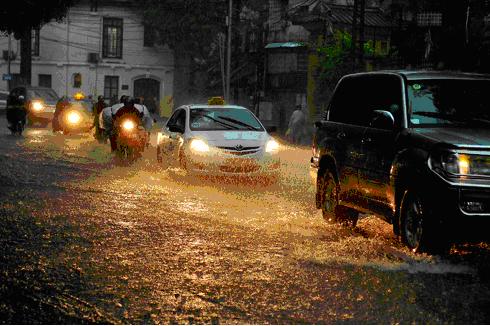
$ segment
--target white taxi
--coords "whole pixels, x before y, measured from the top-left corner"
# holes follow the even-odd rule
[[[203,105],[193,104],[179,107],[175,111],[162,130],[158,133],[157,144],[157,162],[167,162],[172,159],[178,161],[180,166],[189,172],[204,175],[260,175],[276,177],[280,164],[278,156],[279,145],[267,132],[262,124],[253,113],[244,107],[232,105],[219,105],[213,104]]]

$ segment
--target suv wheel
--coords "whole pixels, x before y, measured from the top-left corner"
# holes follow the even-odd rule
[[[401,204],[401,219],[400,224],[402,241],[406,245],[414,252],[443,253],[449,249],[449,243],[442,237],[436,233],[442,234],[442,232],[438,232],[437,228],[431,225],[427,206],[419,195],[412,191],[406,192]]]
[[[336,221],[335,209],[336,209],[338,201],[337,200],[337,186],[335,181],[331,172],[327,171],[324,175],[320,190],[321,190],[321,194],[322,198],[321,206],[323,218],[329,223],[335,223]]]
[[[333,176],[331,172],[327,171],[324,175],[323,180],[321,186],[321,195],[322,201],[321,206],[323,218],[330,224],[338,222],[342,225],[350,227],[355,227],[357,223],[359,213],[355,210],[345,206],[338,204],[338,187]]]

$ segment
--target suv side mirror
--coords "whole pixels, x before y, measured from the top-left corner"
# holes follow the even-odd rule
[[[265,128],[268,133],[272,133],[277,132],[277,127],[275,126],[266,126]]]
[[[171,125],[167,125],[168,130],[171,132],[175,132],[183,134],[184,133],[184,129],[183,127],[178,125],[173,124]]]
[[[370,123],[370,127],[379,129],[392,130],[394,129],[394,118],[391,112],[383,110],[374,110],[373,113],[373,118],[372,118]]]

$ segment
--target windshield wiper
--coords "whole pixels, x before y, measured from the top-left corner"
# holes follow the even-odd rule
[[[227,129],[231,130],[233,129],[237,129],[232,125],[228,124],[219,120],[207,115],[203,115],[207,118],[223,126]]]
[[[241,121],[228,117],[223,116],[219,116],[217,117],[223,120],[227,121],[243,126],[249,129],[250,130],[256,130],[254,131],[261,130],[258,128]]]

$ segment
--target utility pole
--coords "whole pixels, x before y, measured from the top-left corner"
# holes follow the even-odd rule
[[[354,69],[356,67],[356,63],[358,46],[357,39],[358,41],[357,34],[357,28],[358,14],[359,0],[354,0],[353,7],[352,28],[352,42],[351,49],[352,65]]]
[[[228,104],[230,101],[230,90],[231,68],[231,56],[232,24],[232,0],[229,0],[229,12],[227,21],[228,27],[228,32],[227,53],[227,68],[226,85],[226,89],[225,100]]]
[[[11,80],[11,33],[9,33],[8,38],[8,69],[7,73],[8,73],[10,79],[8,81],[8,89],[10,92]]]
[[[359,64],[360,68],[364,70],[363,68],[364,58],[364,37],[365,17],[365,0],[359,0],[360,2],[360,12],[359,33],[359,53],[358,51],[359,59]]]

